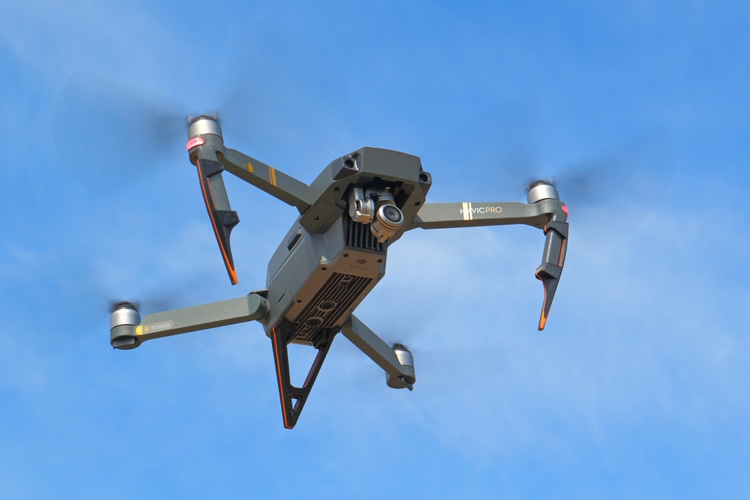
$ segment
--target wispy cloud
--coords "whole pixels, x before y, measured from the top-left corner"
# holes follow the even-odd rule
[[[743,9],[703,8],[700,17],[676,5],[556,8],[408,5],[239,5],[171,7],[141,3],[52,2],[32,1],[5,4],[0,26],[4,126],[3,238],[0,244],[0,391],[5,402],[0,435],[0,496],[164,497],[166,491],[187,497],[232,496],[249,490],[270,497],[290,493],[288,471],[281,475],[277,464],[300,464],[293,476],[313,496],[362,498],[409,493],[431,496],[603,497],[622,490],[622,496],[698,497],[746,490],[746,477],[737,468],[747,462],[748,343],[741,324],[748,306],[744,216],[742,116],[746,116],[740,26],[748,15]],[[88,189],[54,156],[49,125],[61,88],[78,67],[90,68],[104,78],[167,100],[202,105],[229,79],[235,39],[254,50],[266,43],[270,60],[255,52],[273,79],[249,71],[244,77],[278,102],[254,101],[276,118],[253,114],[253,127],[227,126],[227,142],[308,182],[339,153],[340,144],[399,147],[418,155],[444,130],[492,102],[515,102],[529,95],[542,116],[539,141],[529,146],[552,166],[620,143],[662,119],[681,153],[677,178],[661,198],[648,198],[650,214],[621,237],[594,248],[582,234],[580,212],[572,210],[568,261],[545,333],[536,331],[543,290],[533,274],[542,254],[542,232],[528,227],[412,232],[390,248],[387,275],[356,313],[387,341],[404,341],[414,349],[418,381],[414,392],[389,390],[379,369],[341,336],[336,340],[295,431],[282,429],[271,347],[259,324],[248,324],[151,342],[130,353],[108,347],[106,300],[168,298],[183,306],[238,296],[265,285],[265,264],[296,215],[295,210],[240,182],[226,182],[241,221],[232,237],[241,285],[230,287],[207,219],[194,172],[181,145],[139,174],[122,170],[134,183],[109,192]],[[495,162],[459,162],[472,145],[472,131],[442,139],[424,161],[435,181],[433,200],[458,201],[498,192],[500,169],[527,132],[510,114],[493,121],[505,127],[503,139],[489,127],[473,139],[512,151]],[[330,95],[351,103],[351,114],[323,113]],[[247,20],[256,16],[283,27],[254,30]],[[305,73],[333,67],[335,85],[319,73],[306,80]],[[339,133],[339,119],[347,119],[343,139],[325,140]],[[603,229],[623,227],[615,213]],[[312,40],[308,52],[291,39]],[[125,471],[139,481],[118,480]]]
[[[169,28],[156,20],[149,11],[132,2],[120,2],[115,5],[89,1],[62,2],[53,0],[33,0],[26,2],[13,0],[5,5],[7,15],[2,18],[0,32],[3,40],[24,64],[36,70],[40,76],[56,83],[78,67],[96,67],[104,71],[117,69],[122,75],[133,69],[134,63],[140,72],[149,69],[154,70],[159,61],[152,59],[155,54],[173,53],[177,46]],[[161,49],[157,52],[151,49],[156,46]]]

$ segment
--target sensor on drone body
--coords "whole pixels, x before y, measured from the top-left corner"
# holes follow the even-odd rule
[[[385,274],[388,248],[408,230],[523,224],[543,229],[546,239],[541,263],[535,275],[544,285],[544,298],[538,329],[544,329],[564,264],[568,234],[567,211],[552,183],[538,180],[529,187],[526,203],[499,202],[425,203],[433,179],[423,168],[418,157],[395,151],[366,147],[332,161],[309,186],[268,165],[224,145],[221,128],[216,117],[202,115],[189,122],[187,147],[190,160],[197,168],[202,194],[220,251],[232,285],[238,282],[230,242],[231,231],[239,222],[238,214],[231,209],[221,173],[227,171],[296,208],[300,214],[268,263],[267,287],[240,298],[147,315],[142,320],[135,305],[125,302],[116,305],[110,319],[112,347],[132,350],[146,340],[255,320],[261,323],[271,341],[285,428],[294,427],[336,334],[341,332],[385,371],[388,387],[413,389],[416,379],[412,354],[403,344],[388,345],[352,313]],[[290,379],[288,344],[308,345],[318,351],[302,387],[293,386]]]

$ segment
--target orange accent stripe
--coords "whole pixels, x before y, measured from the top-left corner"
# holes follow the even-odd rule
[[[566,254],[567,240],[567,238],[563,238],[558,262],[558,266],[563,267]]]
[[[291,428],[288,424],[287,417],[286,404],[282,380],[281,369],[279,355],[279,351],[276,334],[275,327],[272,327],[272,341],[274,349],[274,353],[276,369],[277,373],[277,379],[279,386],[280,396],[282,408],[282,415],[284,422],[285,428]]]
[[[545,312],[547,304],[547,287],[544,281],[540,277],[540,281],[542,281],[544,292],[543,302],[542,309],[539,322],[538,330],[541,331],[545,328],[547,320],[547,315],[545,315]]]
[[[274,168],[270,166],[268,167],[269,171],[269,179],[272,186],[276,187],[277,185],[276,176],[276,172]]]

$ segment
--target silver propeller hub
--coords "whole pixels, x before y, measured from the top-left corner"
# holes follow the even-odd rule
[[[200,135],[213,134],[223,139],[222,131],[217,117],[207,115],[203,115],[189,119],[188,136],[188,140]]]
[[[529,204],[536,203],[545,199],[554,199],[559,200],[559,195],[554,185],[546,181],[540,181],[542,180],[532,183],[527,194],[527,199]]]

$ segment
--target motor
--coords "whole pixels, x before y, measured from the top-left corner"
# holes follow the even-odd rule
[[[386,380],[389,387],[398,389],[407,388],[411,391],[416,380],[414,368],[414,359],[413,354],[403,345],[398,343],[393,345],[393,351],[400,364],[411,373],[407,375],[392,375],[386,372]]]
[[[114,305],[110,318],[110,332],[111,344],[113,348],[124,350],[133,349],[137,347],[142,343],[136,332],[136,328],[141,322],[141,318],[136,306],[128,302],[121,302]]]

